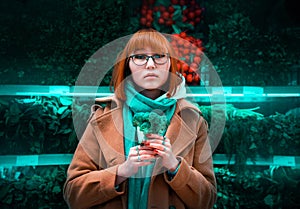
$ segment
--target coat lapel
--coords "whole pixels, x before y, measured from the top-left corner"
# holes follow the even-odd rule
[[[183,156],[183,157],[190,151],[189,147],[190,149],[194,143],[197,136],[196,135],[184,122],[180,117],[179,115],[175,114],[174,113],[173,119],[172,117],[171,123],[167,131],[166,136],[171,141],[173,153],[177,156]]]
[[[123,135],[123,119],[122,112],[120,108],[116,108],[100,116],[95,122],[94,128],[95,134],[100,146],[106,161],[108,167],[119,164],[123,163],[125,160],[124,148]]]
[[[188,154],[188,152],[192,149],[195,142],[195,140],[197,136],[184,122],[178,114],[174,114],[170,124],[166,133],[166,137],[171,141],[172,146],[172,150],[175,156],[181,156],[183,157]],[[154,175],[155,176],[164,172],[165,172],[165,168],[162,166],[161,159],[157,159],[154,169],[153,173]]]

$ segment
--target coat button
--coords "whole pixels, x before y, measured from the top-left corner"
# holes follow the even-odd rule
[[[176,209],[176,207],[174,206],[169,206],[169,209]]]

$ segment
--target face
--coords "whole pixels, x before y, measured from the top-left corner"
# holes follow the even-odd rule
[[[135,84],[142,89],[148,90],[161,89],[161,87],[165,84],[168,79],[169,75],[170,63],[170,59],[168,56],[167,61],[167,62],[163,64],[159,64],[155,63],[153,59],[149,58],[147,63],[143,65],[137,65],[133,62],[133,58],[130,58],[129,63],[129,67],[131,71],[132,75],[132,78]],[[162,53],[155,52],[153,51],[149,48],[145,48],[145,49],[136,50],[133,54],[138,55],[146,55],[150,56],[151,55],[158,58]],[[140,57],[137,57],[137,59],[143,59],[144,56]]]

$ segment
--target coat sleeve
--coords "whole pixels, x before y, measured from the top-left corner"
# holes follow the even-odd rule
[[[190,158],[188,159],[181,157],[181,164],[179,169],[177,173],[173,179],[169,182],[167,174],[165,174],[165,179],[180,198],[185,204],[187,208],[192,209],[207,209],[212,208],[216,200],[217,193],[216,188],[216,181],[213,168],[211,148],[208,139],[208,130],[207,123],[201,115],[197,126],[197,138],[193,149],[191,149]]]
[[[116,192],[115,185],[117,165],[106,169],[104,169],[105,165],[101,161],[101,151],[93,130],[91,122],[89,122],[85,131],[77,147],[67,172],[67,177],[63,191],[64,198],[70,208],[75,209],[80,209],[89,208],[96,205],[100,205],[107,202],[124,193],[124,185],[120,185],[120,189]]]

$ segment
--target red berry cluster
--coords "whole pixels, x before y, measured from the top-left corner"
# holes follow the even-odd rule
[[[184,0],[174,0],[171,2],[180,2],[178,3],[182,6],[187,5],[186,10],[185,8],[182,12],[183,15],[182,20],[182,22],[186,23],[185,22],[189,23],[194,26],[201,21],[202,10],[203,10],[196,2],[195,0],[190,1]]]
[[[170,26],[174,23],[173,16],[175,10],[173,6],[166,7],[161,5],[162,6],[158,6],[154,7],[154,10],[155,12],[159,11],[160,13],[160,15],[158,19],[158,24],[163,25]]]
[[[144,0],[140,11],[141,15],[140,20],[140,24],[145,27],[152,27],[154,21],[160,25],[167,26],[171,26],[179,22],[181,23],[188,23],[194,26],[201,21],[202,12],[203,8],[202,8],[197,4],[196,0],[171,0],[171,3],[167,4],[161,5],[156,4],[155,0]]]
[[[141,11],[140,23],[142,26],[151,27],[154,19],[153,16],[153,9],[151,5],[155,4],[154,3],[154,0],[144,0],[143,3],[142,8],[141,6],[141,10],[140,13]]]
[[[171,43],[173,47],[175,52],[180,58],[180,59],[177,64],[178,69],[181,71],[186,80],[187,84],[194,85],[199,85],[200,83],[199,66],[201,61],[201,57],[203,53],[202,41],[186,34],[186,32],[182,32],[179,34],[173,34],[172,37]]]

